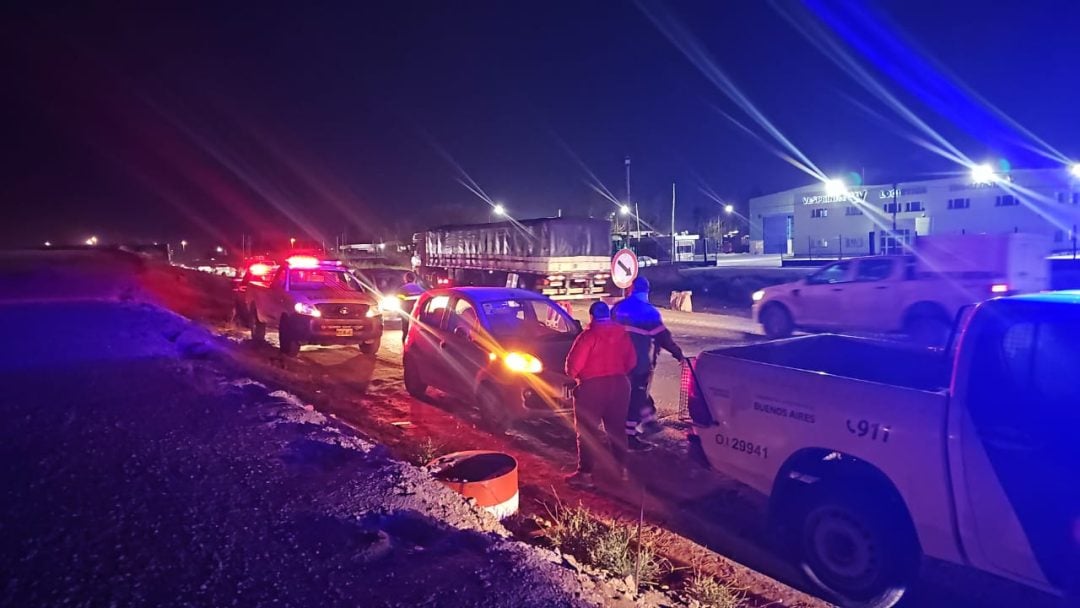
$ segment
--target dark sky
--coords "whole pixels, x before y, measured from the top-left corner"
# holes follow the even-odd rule
[[[744,205],[749,194],[795,187],[811,180],[716,112],[724,111],[775,145],[774,141],[695,66],[635,4],[614,1],[477,2],[365,2],[298,8],[296,3],[222,3],[202,8],[23,9],[3,17],[0,74],[4,87],[0,197],[7,212],[0,228],[5,245],[87,238],[236,242],[245,231],[269,238],[389,235],[433,224],[488,218],[488,206],[459,184],[455,162],[517,217],[608,212],[611,206],[587,186],[584,165],[618,197],[624,197],[623,157],[632,156],[632,190],[646,218],[668,218],[671,181],[678,182],[681,223],[717,209],[698,189],[703,181],[721,197]],[[945,89],[960,81],[1064,155],[1080,154],[1075,68],[1080,55],[1080,2],[1037,0],[1000,9],[988,2],[888,0],[867,12],[846,10],[863,3],[732,1],[648,3],[651,12],[677,18],[753,104],[826,174],[864,171],[868,182],[954,171],[956,165],[904,139],[913,130],[780,15],[833,28],[837,40],[923,120],[974,159],[1006,155],[1016,167],[1049,162],[1023,150],[994,119],[978,121],[963,103],[986,105]],[[888,50],[899,41],[921,69],[897,70]]]

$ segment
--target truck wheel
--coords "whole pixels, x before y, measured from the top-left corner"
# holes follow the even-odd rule
[[[403,361],[403,379],[405,387],[408,393],[415,398],[422,399],[426,398],[427,385],[422,381],[416,368],[416,364],[412,357],[405,357]]]
[[[252,324],[251,322],[249,309],[245,306],[238,302],[235,306],[234,317],[234,322],[238,327],[250,329]]]
[[[359,348],[362,354],[369,355],[375,355],[379,351],[381,344],[381,337],[369,343],[366,342],[359,345]]]
[[[800,566],[812,582],[833,596],[832,601],[845,608],[893,608],[903,600],[917,571],[918,549],[909,526],[898,518],[890,518],[886,509],[872,503],[869,499],[831,495],[812,500],[802,521],[800,540]]]
[[[511,427],[511,417],[507,411],[507,406],[500,391],[494,386],[490,384],[482,384],[477,392],[476,398],[485,427],[497,434],[503,434]]]
[[[794,332],[794,326],[792,318],[787,309],[780,305],[776,304],[770,304],[761,312],[761,323],[767,337],[771,339],[776,339],[789,337]]]
[[[282,315],[279,324],[279,344],[280,350],[283,355],[293,357],[297,356],[300,350],[300,343],[296,336],[296,332],[291,326],[291,322],[287,316]]]
[[[258,342],[264,342],[266,334],[266,325],[260,321],[256,310],[253,306],[251,312],[251,317],[252,321],[251,328],[251,340]]]

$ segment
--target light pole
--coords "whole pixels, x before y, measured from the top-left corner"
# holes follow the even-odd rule
[[[295,248],[296,238],[294,237],[292,237],[289,239],[290,243],[290,248]]]
[[[186,247],[188,243],[186,240],[181,240],[180,244],[181,244],[182,249],[182,253],[186,253]]]
[[[627,204],[631,203],[630,172],[631,160],[629,156],[625,156],[626,183],[626,188]],[[634,212],[636,220],[637,229],[636,230],[639,242],[641,238],[641,224],[638,204],[634,202]],[[629,229],[627,231],[629,234]]]

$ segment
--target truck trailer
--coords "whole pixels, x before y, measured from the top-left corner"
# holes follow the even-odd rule
[[[525,220],[510,220],[493,223],[437,227],[414,235],[415,254],[413,264],[421,278],[431,286],[455,285],[496,286],[531,290],[557,300],[574,300],[597,299],[610,294],[611,223],[607,220],[587,218],[540,218]]]

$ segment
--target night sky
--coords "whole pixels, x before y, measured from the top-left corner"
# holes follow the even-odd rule
[[[236,243],[245,232],[266,241],[294,236],[331,240],[343,230],[351,240],[388,238],[433,224],[489,219],[489,206],[459,183],[461,169],[516,217],[610,212],[612,205],[589,187],[588,169],[618,198],[624,197],[624,156],[632,156],[632,193],[646,219],[668,222],[671,181],[678,182],[680,223],[715,214],[718,206],[699,191],[704,186],[743,209],[749,196],[810,183],[813,179],[776,156],[776,140],[702,72],[656,24],[677,22],[734,84],[787,139],[828,175],[862,172],[868,182],[925,177],[957,170],[957,164],[911,142],[912,126],[820,51],[822,40],[833,40],[931,128],[974,160],[1005,156],[1017,167],[1049,164],[1080,153],[1076,68],[1080,53],[1080,2],[1033,1],[1001,7],[984,2],[895,0],[862,10],[863,3],[756,1],[628,3],[612,2],[360,2],[315,8],[279,3],[168,9],[10,9],[0,22],[3,95],[0,195],[6,214],[0,228],[5,246],[75,241],[96,233],[105,240],[161,240]],[[758,134],[750,136],[724,114]]]

